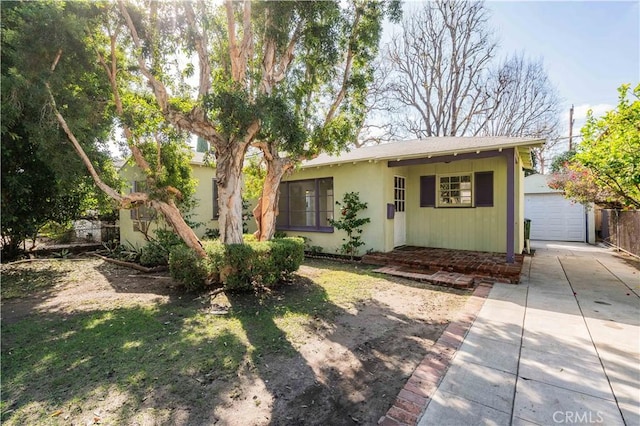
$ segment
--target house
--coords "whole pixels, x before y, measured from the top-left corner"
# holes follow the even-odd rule
[[[340,201],[346,192],[358,192],[361,200],[368,203],[368,209],[361,213],[372,221],[363,227],[364,249],[387,252],[398,246],[406,245],[505,253],[507,262],[513,262],[515,254],[522,252],[524,244],[524,169],[532,168],[530,150],[545,144],[541,139],[494,137],[438,137],[384,144],[357,149],[335,156],[323,154],[312,160],[304,162],[294,173],[283,181],[281,188],[277,229],[291,235],[308,237],[311,245],[320,246],[326,252],[334,252],[342,245],[345,234],[332,228],[327,219],[337,218],[335,202]]]
[[[562,190],[551,189],[548,185],[549,175],[533,174],[525,178],[524,186],[525,190],[525,217],[531,220],[531,240],[587,242],[594,244],[596,239],[594,204],[587,206],[572,201],[565,198]]]
[[[192,169],[192,177],[197,180],[196,190],[194,196],[197,202],[188,218],[192,222],[200,224],[195,229],[196,234],[201,238],[208,229],[218,229],[218,205],[212,200],[217,199],[217,188],[215,184],[215,168],[204,163],[204,153],[195,153],[190,162]],[[128,210],[121,209],[119,217],[120,233],[120,244],[130,244],[135,247],[141,247],[147,243],[145,235],[152,236],[155,230],[166,226],[152,209],[144,207],[140,207]],[[141,170],[134,164],[127,162],[119,170],[120,175],[129,185],[124,191],[143,191],[145,178]]]

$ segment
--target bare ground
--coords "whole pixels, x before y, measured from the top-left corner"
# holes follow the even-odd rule
[[[463,305],[469,293],[424,285],[405,280],[380,277],[371,284],[370,297],[355,302],[337,302],[338,314],[329,321],[320,317],[312,319],[302,340],[290,343],[293,351],[286,353],[263,353],[258,363],[248,357],[234,375],[193,383],[189,398],[178,398],[159,389],[129,418],[130,424],[309,425],[374,425],[393,403],[397,394],[414,369]],[[76,312],[108,308],[175,303],[202,303],[202,297],[188,296],[165,274],[144,275],[98,260],[86,260],[75,263],[68,262],[56,272],[71,277],[40,292],[34,297],[2,300],[2,323],[10,323],[38,314],[55,313],[72,315]],[[302,266],[296,279],[301,288],[322,274],[329,263],[309,262]],[[93,406],[92,411],[116,411],[125,396],[115,391]],[[210,301],[211,309],[223,309],[235,301],[221,294]],[[247,329],[248,339],[253,341],[252,331]]]

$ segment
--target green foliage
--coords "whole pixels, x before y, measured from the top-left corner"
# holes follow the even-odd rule
[[[170,253],[169,258],[169,269],[172,278],[184,285],[187,290],[192,291],[197,291],[203,289],[206,283],[210,273],[209,264],[207,260],[200,257],[196,254],[194,250],[184,245],[180,245],[174,247]]]
[[[250,210],[250,203],[247,199],[243,198],[242,199],[242,224],[243,234],[247,234],[248,232],[248,222],[252,216],[252,212]]]
[[[563,153],[555,157],[552,162],[550,169],[552,173],[558,173],[565,169],[571,161],[575,155],[575,150],[571,150]]]
[[[261,196],[264,180],[266,176],[266,169],[259,159],[252,155],[247,161],[243,170],[244,182],[245,189],[244,190],[243,196],[248,199],[257,199]]]
[[[168,265],[169,261],[169,256],[174,247],[181,245],[184,245],[184,243],[177,234],[170,230],[158,229],[155,233],[155,238],[152,238],[146,245],[141,248],[140,264],[144,266],[155,266]]]
[[[216,123],[219,132],[231,138],[236,137],[242,137],[251,123],[255,118],[258,112],[254,103],[250,101],[248,92],[232,82],[219,79],[215,91],[211,94],[205,95],[203,102],[207,115],[211,122]]]
[[[107,182],[118,188],[119,183],[105,151],[105,143],[112,123],[109,117],[109,86],[107,80],[96,78],[100,71],[90,48],[85,44],[86,28],[96,27],[95,21],[104,6],[98,3],[76,2],[1,2],[2,24],[2,81],[1,134],[2,172],[2,215],[3,256],[14,251],[23,238],[34,235],[47,221],[67,222],[89,208],[105,213],[113,212],[113,206],[94,187],[85,168],[71,147],[52,114],[44,81],[50,81],[60,107],[83,144],[86,152]],[[64,51],[52,75],[50,68],[60,50]]]
[[[587,122],[582,129],[583,140],[578,146],[575,152],[568,152],[557,158],[552,165],[553,174],[549,184],[552,188],[564,190],[566,197],[582,203],[593,203],[610,208],[640,208],[640,83],[633,91],[632,96],[635,100],[629,100],[630,85],[624,85],[619,88],[619,103],[617,109],[607,112],[603,117],[596,119],[589,110]]]
[[[287,233],[283,231],[276,231],[273,236],[273,240],[274,239],[286,238],[287,237]]]
[[[204,238],[207,239],[212,240],[221,238],[220,237],[220,230],[217,228],[207,228],[204,233]]]
[[[173,194],[166,191],[169,186],[178,189],[182,195],[176,200],[181,205],[185,206],[188,211],[192,206],[196,185],[196,181],[191,177],[192,169],[189,163],[193,155],[188,146],[180,139],[170,139],[161,144],[151,141],[139,144],[145,158],[150,159],[150,177],[153,181],[153,186],[149,188],[148,192],[151,198],[166,201],[169,197],[173,198]],[[160,148],[159,161],[155,161],[158,157],[158,149]]]
[[[240,292],[272,287],[282,281],[289,279],[291,274],[298,269],[304,258],[304,244],[301,238],[283,238],[265,242],[250,241],[244,244],[231,244],[225,245],[216,240],[204,242],[204,248],[208,255],[207,259],[199,259],[193,251],[183,246],[177,246],[172,249],[169,260],[169,264],[172,277],[184,285],[190,290],[202,290],[208,281],[217,282],[223,285],[226,291],[235,292]]]
[[[224,289],[232,292],[239,291],[249,291],[255,289],[272,287],[280,282],[289,278],[291,274],[297,270],[304,259],[304,242],[298,238],[284,238],[275,240],[226,245],[226,258],[224,263],[229,270],[225,273],[224,282]]]
[[[336,205],[340,207],[340,220],[329,219],[329,221],[332,226],[347,233],[347,238],[343,238],[344,243],[340,249],[341,253],[349,255],[352,260],[358,253],[359,248],[365,244],[362,240],[362,226],[370,222],[370,218],[366,218],[358,217],[360,212],[367,209],[368,203],[360,201],[358,192],[347,192],[343,197],[343,202],[336,201]]]
[[[628,83],[619,88],[619,102],[616,109],[608,112],[602,117],[597,120],[589,111],[587,122],[581,131],[583,138],[574,157],[575,162],[588,169],[593,177],[595,185],[614,194],[621,205],[628,208],[640,208],[640,83],[632,91]]]

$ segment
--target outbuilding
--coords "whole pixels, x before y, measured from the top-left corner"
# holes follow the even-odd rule
[[[525,198],[525,218],[532,220],[530,239],[535,240],[579,242],[595,243],[596,234],[595,229],[594,206],[577,203],[566,198],[561,190],[550,188],[548,184],[549,175],[533,174],[524,178]]]

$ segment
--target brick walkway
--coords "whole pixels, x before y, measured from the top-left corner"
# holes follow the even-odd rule
[[[392,266],[387,266],[373,270],[375,272],[406,278],[416,281],[429,283],[437,285],[462,289],[472,288],[474,285],[474,277],[454,272],[449,272],[439,271],[432,274],[428,274],[416,272],[405,271]]]
[[[490,284],[481,284],[476,289],[461,311],[457,320],[449,324],[439,339],[433,346],[399,393],[393,405],[383,417],[379,420],[378,424],[384,426],[416,425],[420,415],[424,412],[439,384],[445,374],[454,355],[462,343],[469,329],[473,323],[492,287]]]
[[[385,266],[393,266],[397,269],[412,273],[433,274],[439,271],[450,272],[468,275],[474,277],[476,281],[515,283],[519,282],[524,257],[520,254],[515,256],[515,262],[511,264],[506,262],[506,255],[502,253],[494,253],[409,246],[405,246],[386,253],[375,252],[363,256],[362,263]]]

